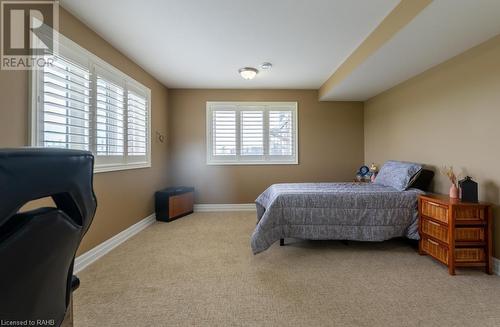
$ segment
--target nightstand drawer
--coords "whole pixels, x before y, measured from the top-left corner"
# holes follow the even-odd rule
[[[483,242],[485,241],[485,237],[484,228],[480,227],[456,227],[455,232],[455,240],[460,242],[461,241],[470,241]]]
[[[424,217],[423,219],[422,217],[421,228],[423,233],[433,237],[448,244],[449,242],[449,235],[448,228],[435,222],[429,220]]]
[[[422,249],[427,253],[445,264],[448,264],[448,248],[432,240],[422,237],[421,241]]]
[[[424,200],[421,205],[422,214],[431,218],[441,221],[445,223],[448,223],[448,207],[437,203]]]
[[[460,242],[485,242],[485,237],[484,228],[480,227],[455,227],[455,241]],[[447,227],[439,224],[423,217],[422,222],[421,228],[423,233],[441,241],[449,245],[449,232]]]
[[[474,220],[481,221],[485,219],[485,211],[483,208],[473,207],[457,207],[454,212],[454,216],[456,221],[459,222],[462,220]]]
[[[455,249],[455,261],[458,262],[484,262],[485,260],[485,252],[484,248],[459,248]]]

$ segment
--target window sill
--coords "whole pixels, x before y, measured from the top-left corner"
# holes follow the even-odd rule
[[[260,162],[256,161],[254,162],[207,162],[206,165],[212,166],[216,166],[239,165],[237,166],[245,165],[249,166],[258,165],[299,165],[298,161],[293,161],[273,162]]]
[[[95,174],[100,173],[112,172],[117,171],[127,170],[138,169],[147,168],[151,168],[151,163],[137,163],[139,164],[118,165],[105,165],[95,166],[94,171]]]

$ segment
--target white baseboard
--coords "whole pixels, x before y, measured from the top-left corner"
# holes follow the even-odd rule
[[[75,260],[74,269],[74,273],[76,274],[108,253],[119,245],[146,228],[155,222],[155,214],[152,214],[123,231],[88,251],[79,256]]]
[[[206,212],[229,211],[256,211],[256,207],[254,203],[249,203],[245,204],[195,204],[194,207],[194,211],[197,212]]]
[[[493,259],[493,272],[495,275],[499,275],[500,277],[500,259],[494,258]]]

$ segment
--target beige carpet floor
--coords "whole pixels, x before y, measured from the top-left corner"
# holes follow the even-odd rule
[[[255,225],[255,213],[197,213],[170,223],[156,223],[131,239],[80,273],[81,285],[74,297],[75,327],[93,326],[325,326],[500,326],[500,277],[487,275],[478,270],[459,270],[457,276],[449,276],[446,268],[427,257],[420,257],[411,246],[402,241],[391,241],[380,243],[362,243],[352,242],[347,246],[339,242],[296,242],[283,248],[276,244],[267,251],[255,256],[250,252],[249,239]]]

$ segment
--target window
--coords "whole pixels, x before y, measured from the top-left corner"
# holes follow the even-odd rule
[[[297,137],[297,102],[207,102],[207,164],[298,164]]]
[[[31,140],[33,146],[85,150],[92,151],[96,159],[95,172],[147,167],[151,167],[150,152],[150,90],[63,36],[59,35],[59,51],[54,58],[54,64],[37,71],[32,71],[31,80],[32,85]]]

